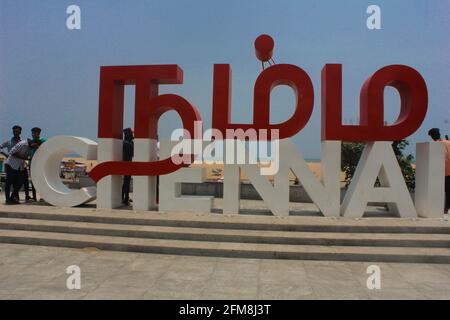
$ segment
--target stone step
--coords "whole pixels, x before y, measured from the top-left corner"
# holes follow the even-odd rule
[[[347,261],[384,262],[419,263],[450,263],[450,249],[438,248],[414,248],[347,246],[307,246],[271,244],[236,243],[225,242],[193,241],[150,239],[71,234],[13,230],[0,230],[0,242],[5,243],[46,246],[51,246],[77,248],[96,248],[104,250],[168,254],[191,255],[242,258],[273,259],[322,260]]]
[[[241,215],[174,213],[146,212],[137,212],[126,210],[105,210],[81,208],[62,208],[43,206],[0,206],[0,218],[7,218],[83,222],[144,226],[176,227],[191,228],[245,230],[313,232],[352,233],[426,234],[450,234],[450,225],[449,221],[434,219],[414,219],[380,218],[347,219],[341,218],[309,217],[298,217],[294,216],[284,217]]]
[[[0,230],[16,230],[90,235],[137,238],[220,242],[249,243],[299,245],[344,246],[404,247],[450,248],[450,234],[404,234],[374,233],[347,233],[280,231],[223,229],[209,228],[194,228],[132,225],[112,224],[85,222],[5,218],[0,218]]]

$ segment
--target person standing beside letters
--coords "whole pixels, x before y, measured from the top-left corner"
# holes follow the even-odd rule
[[[441,134],[439,129],[437,128],[432,128],[428,133],[429,135],[434,141],[443,143],[445,147],[445,213],[447,213],[450,208],[450,141],[441,139]]]

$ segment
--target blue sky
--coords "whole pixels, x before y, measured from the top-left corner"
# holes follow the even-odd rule
[[[264,33],[270,34],[275,40],[275,62],[297,64],[309,74],[314,83],[315,97],[314,113],[308,125],[293,139],[306,158],[318,158],[320,153],[320,72],[325,63],[342,63],[344,72],[344,119],[355,121],[358,117],[360,88],[365,79],[381,67],[391,64],[405,64],[416,68],[426,80],[429,92],[429,111],[422,128],[409,139],[413,142],[429,140],[426,134],[429,127],[439,127],[450,135],[449,115],[450,69],[448,36],[450,32],[450,0],[345,0],[286,0],[282,1],[244,0],[219,1],[207,0],[122,1],[116,0],[0,0],[0,140],[8,139],[12,124],[21,124],[28,133],[32,126],[42,126],[45,136],[76,135],[96,139],[97,131],[99,65],[161,64],[179,64],[184,71],[184,84],[179,86],[163,86],[161,92],[180,94],[199,108],[207,129],[211,125],[212,73],[214,63],[230,63],[233,69],[233,120],[237,122],[251,122],[253,110],[253,85],[262,67],[254,56],[253,42],[257,36]],[[293,110],[294,97],[289,88],[277,87],[272,94],[272,122],[281,122],[289,118]],[[66,7],[74,3],[81,7],[82,30],[70,31],[66,28]],[[380,5],[382,15],[382,30],[368,30],[366,26],[366,8],[371,4]],[[399,113],[399,98],[395,90],[387,89],[386,94],[386,121],[393,122]],[[175,114],[166,114],[160,124],[160,136],[166,136],[181,124]],[[134,94],[132,88],[126,88],[126,126],[132,126]]]

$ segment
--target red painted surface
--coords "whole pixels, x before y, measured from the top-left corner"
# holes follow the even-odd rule
[[[135,138],[146,138],[157,139],[158,125],[159,118],[166,112],[173,110],[179,114],[183,124],[183,128],[189,132],[191,137],[194,137],[195,132],[194,127],[195,121],[202,121],[200,114],[197,109],[182,97],[174,94],[165,94],[153,98],[147,102],[146,108],[142,108],[138,118],[135,122]]]
[[[135,112],[135,137],[157,139],[158,119],[167,111],[174,110],[180,115],[185,129],[194,137],[194,121],[201,121],[201,117],[197,109],[182,97],[174,94],[158,95],[159,84],[182,84],[183,75],[182,71],[177,65],[156,65],[154,66],[136,66],[102,67],[100,79],[99,128],[99,138],[109,138],[122,139],[124,104],[124,85],[136,85]],[[107,176],[113,175],[150,176],[169,174],[181,168],[185,165],[175,165],[172,160],[170,158],[154,162],[130,162],[114,161],[104,162],[96,166],[89,175],[96,182]]]
[[[104,162],[94,167],[88,175],[96,182],[107,176],[113,175],[126,176],[155,176],[169,174],[174,172],[184,167],[188,167],[189,165],[182,164],[177,166],[170,157],[166,159],[154,162],[126,162],[116,161]]]
[[[255,53],[258,59],[263,62],[269,61],[272,58],[273,54],[274,46],[274,42],[273,38],[268,35],[260,35],[255,41],[254,45],[255,47]]]
[[[342,66],[337,64],[327,64],[322,71],[322,140],[358,141],[362,142],[379,141],[399,141],[413,134],[421,125],[426,115],[428,104],[428,95],[426,83],[420,74],[411,67],[400,65],[393,65],[382,68],[364,82],[360,96],[360,125],[342,125]],[[384,90],[386,86],[394,87],[399,92],[401,101],[400,115],[394,124],[386,126],[384,118]]]
[[[259,76],[255,83],[254,92],[253,124],[231,124],[231,69],[229,65],[225,64],[214,65],[213,104],[213,112],[212,127],[221,131],[224,136],[226,135],[226,129],[252,129],[259,130],[264,129],[268,130],[275,129],[279,129],[279,138],[283,139],[291,137],[303,129],[309,120],[313,110],[314,100],[314,94],[312,82],[308,75],[300,68],[296,66],[287,64],[280,64],[272,66],[264,70]],[[270,124],[270,95],[273,88],[279,85],[287,85],[294,91],[296,102],[295,110],[291,118],[284,122],[279,124]],[[258,139],[264,139],[266,138],[258,135]],[[271,139],[269,130],[268,139]]]
[[[113,66],[101,67],[100,72],[99,115],[99,121],[98,138],[111,138],[122,139],[124,104],[124,85],[136,85],[135,116],[136,124],[139,126],[141,120],[140,115],[147,107],[150,100],[158,95],[158,88],[160,84],[181,84],[183,81],[183,71],[176,65],[155,65],[151,66]]]

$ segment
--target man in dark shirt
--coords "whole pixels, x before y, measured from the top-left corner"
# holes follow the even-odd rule
[[[129,162],[133,160],[134,150],[134,136],[132,128],[128,128],[123,131],[124,135],[123,146],[123,161]],[[130,201],[129,195],[130,189],[131,180],[131,176],[124,176],[123,180],[122,193],[122,203],[125,205],[129,205]]]
[[[31,143],[31,148],[29,160],[29,170],[31,175],[31,163],[34,155],[38,149],[43,143],[47,141],[47,139],[40,136],[42,131],[42,129],[38,127],[35,127],[31,129],[32,136]],[[26,196],[27,200],[37,202],[37,199],[36,190],[33,184],[33,182],[31,182],[32,192],[32,197],[31,199],[28,195]],[[26,177],[27,181],[28,179],[28,174]]]

